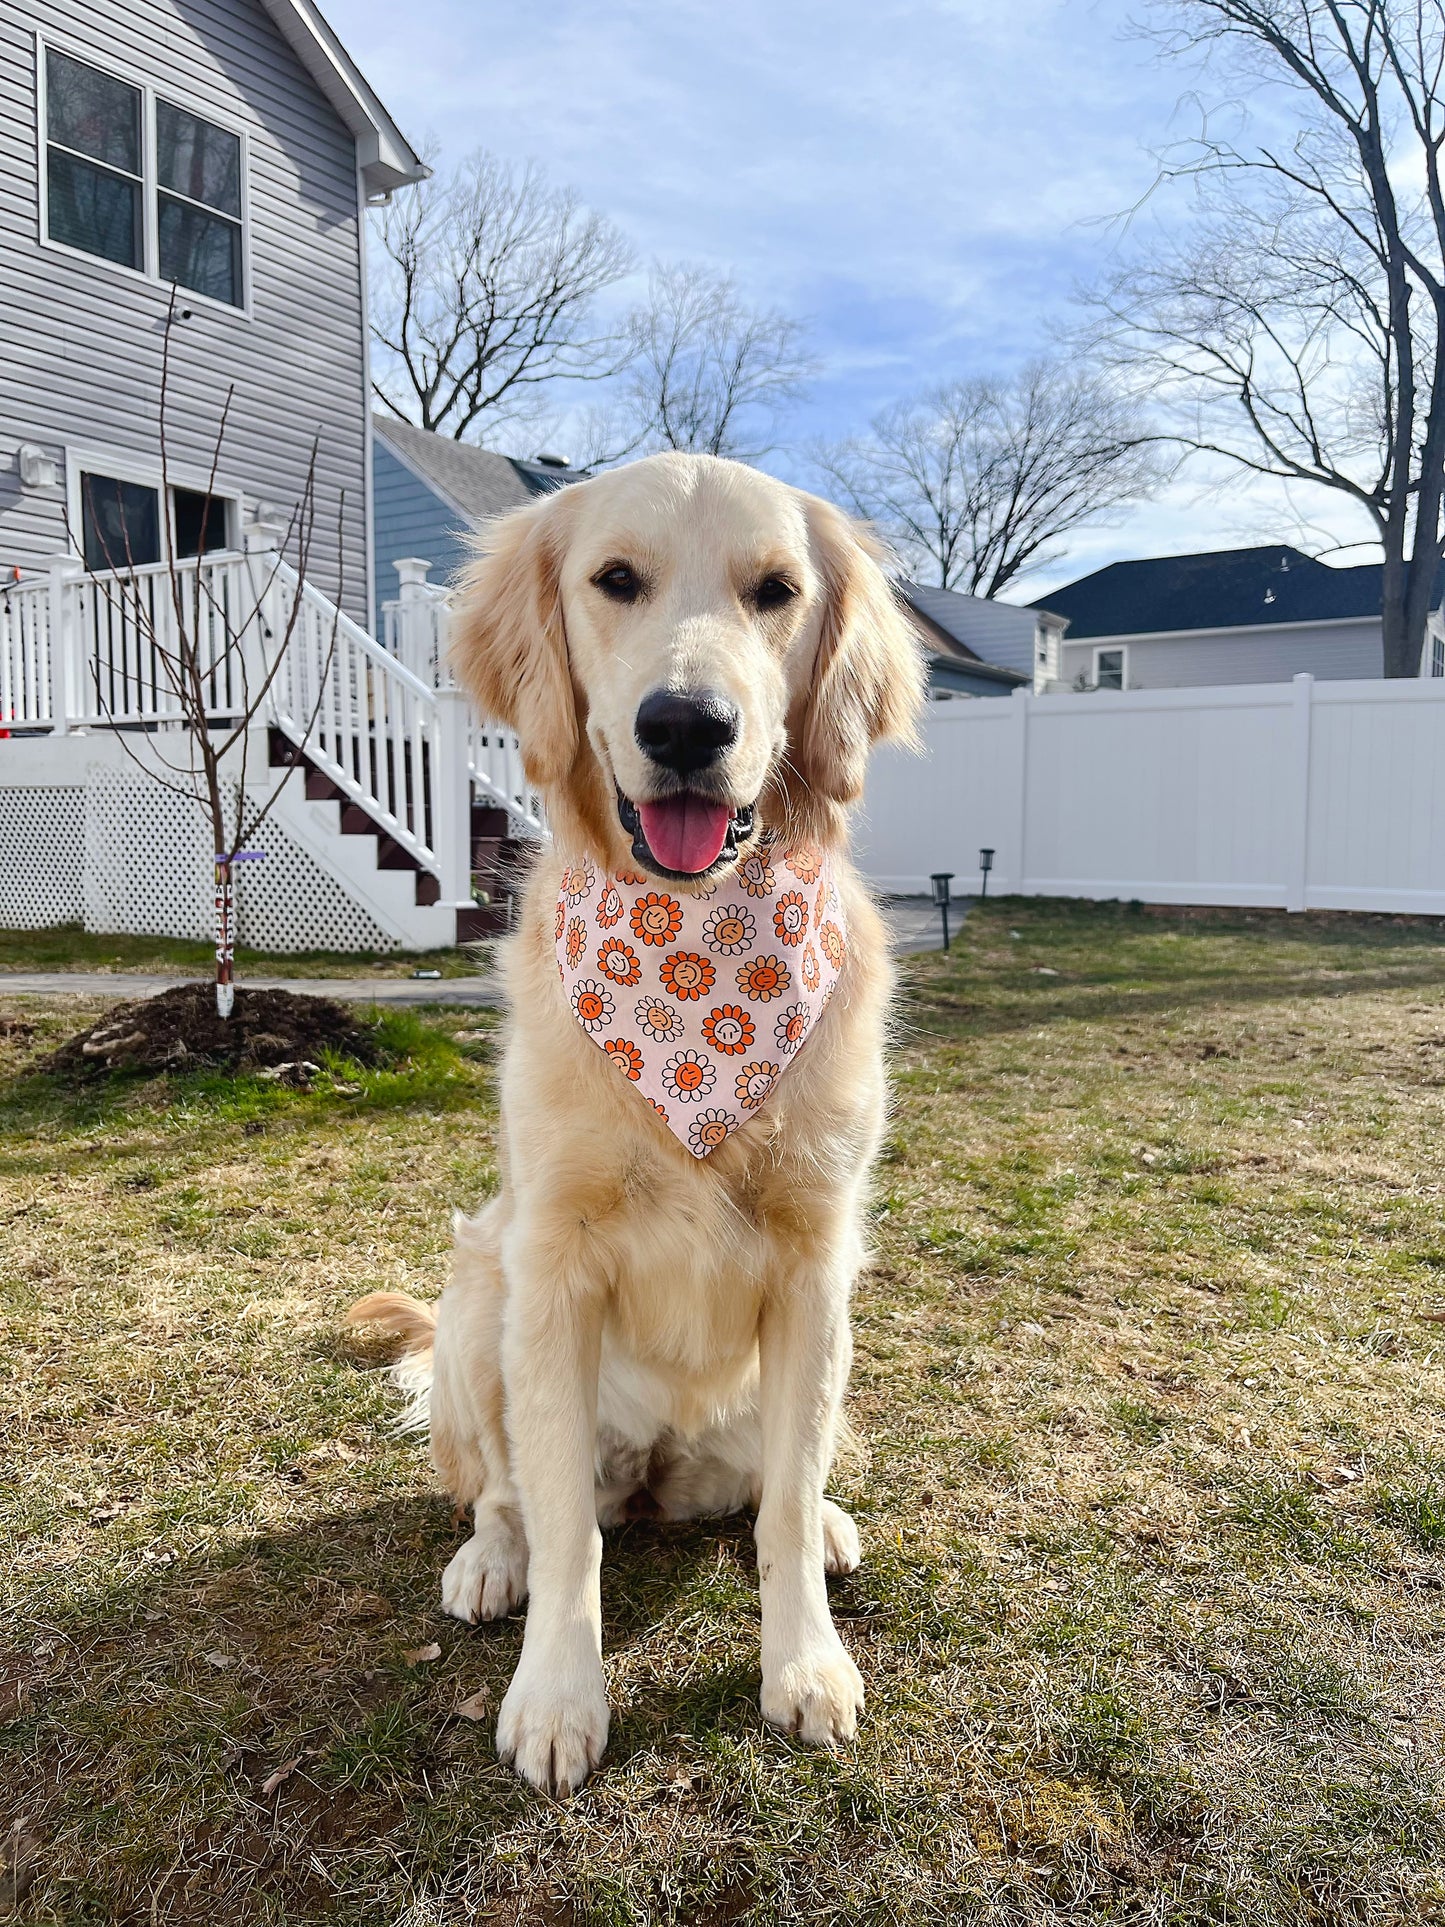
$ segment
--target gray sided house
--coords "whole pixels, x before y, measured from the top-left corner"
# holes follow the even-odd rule
[[[1040,611],[904,580],[898,586],[912,613],[928,657],[930,692],[935,698],[1009,695],[1016,687],[1041,688],[1056,674],[1065,624],[1049,611]]]
[[[399,593],[395,562],[408,557],[427,562],[432,584],[445,589],[468,559],[471,533],[493,517],[563,485],[575,475],[558,457],[540,457],[525,462],[377,415],[373,443],[375,595],[379,611]]]
[[[286,521],[302,495],[313,439],[318,438],[316,531],[308,575],[363,622],[370,616],[370,455],[364,206],[427,172],[309,0],[0,0],[0,506],[0,564],[7,580],[75,552],[93,569],[128,553],[134,563],[239,546],[247,520]],[[174,288],[166,490],[160,474],[159,391],[167,311]],[[234,390],[226,439],[212,480],[218,425],[228,390]]]
[[[1289,546],[1275,546],[1115,563],[1049,594],[1048,607],[1069,622],[1057,686],[1141,689],[1282,682],[1304,672],[1323,680],[1375,679],[1382,676],[1381,570],[1378,564],[1333,568]],[[1445,634],[1438,593],[1420,673],[1445,675]]]

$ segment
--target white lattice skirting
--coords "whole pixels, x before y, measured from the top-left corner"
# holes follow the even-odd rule
[[[211,842],[205,819],[195,804],[147,779],[100,734],[87,738],[0,741],[0,928],[41,928],[78,922],[94,933],[129,933],[209,940],[212,935]],[[445,941],[438,910],[414,908],[411,873],[375,871],[372,838],[340,836],[336,805],[308,802],[300,779],[293,779],[258,838],[266,860],[237,867],[238,942],[268,952],[392,950]]]

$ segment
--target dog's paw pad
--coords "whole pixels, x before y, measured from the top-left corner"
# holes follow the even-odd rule
[[[468,1624],[507,1616],[525,1599],[527,1588],[527,1546],[520,1523],[499,1512],[479,1514],[473,1535],[458,1550],[446,1568],[442,1583],[442,1602],[445,1613]]]
[[[859,1671],[839,1640],[833,1649],[792,1661],[780,1668],[774,1678],[765,1677],[761,1703],[763,1715],[770,1723],[812,1745],[829,1747],[854,1738],[864,1705],[864,1689]]]
[[[824,1500],[822,1510],[825,1571],[833,1575],[843,1575],[855,1571],[861,1563],[861,1548],[858,1530],[852,1518],[833,1502]]]

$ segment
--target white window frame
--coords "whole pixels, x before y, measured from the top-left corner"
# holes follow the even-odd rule
[[[1099,679],[1099,662],[1102,654],[1117,654],[1120,658],[1120,691],[1128,689],[1128,644],[1106,643],[1094,646],[1092,658],[1094,688],[1105,688],[1113,689],[1114,684],[1102,685]]]
[[[227,504],[227,552],[238,553],[242,544],[244,498],[242,489],[218,476],[213,481],[207,472],[190,466],[170,466],[163,485],[160,464],[99,449],[71,446],[65,448],[67,513],[71,555],[83,558],[83,511],[82,474],[89,473],[155,490],[161,501],[161,564],[168,564],[174,557],[173,509],[165,488],[209,493]]]
[[[167,87],[158,87],[107,53],[102,57],[55,34],[36,32],[36,146],[40,245],[65,257],[169,291],[174,284],[178,308],[196,306],[228,316],[253,320],[250,170],[249,136],[246,128],[215,112],[211,107],[192,104]],[[141,183],[142,265],[139,269],[53,238],[48,229],[48,145],[47,54],[51,50],[133,88],[141,94]],[[159,185],[155,106],[159,99],[199,118],[238,139],[240,146],[241,301],[237,305],[162,279],[159,270],[159,197],[162,192],[193,206],[188,197]],[[202,209],[226,221],[232,218],[212,209]]]

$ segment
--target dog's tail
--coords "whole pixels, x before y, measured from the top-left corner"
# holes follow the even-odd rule
[[[391,1378],[407,1397],[408,1404],[397,1426],[403,1431],[425,1430],[429,1423],[429,1403],[433,1372],[436,1317],[433,1307],[397,1290],[371,1293],[348,1309],[345,1322],[351,1326],[375,1325],[402,1342],[402,1348],[390,1367]]]

